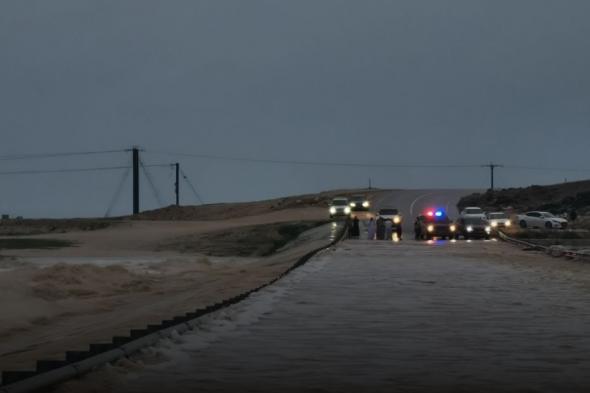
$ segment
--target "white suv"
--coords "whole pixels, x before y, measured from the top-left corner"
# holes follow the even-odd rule
[[[480,218],[484,220],[488,220],[487,219],[485,212],[479,207],[466,207],[461,211],[460,216],[462,218]]]
[[[351,208],[350,208],[348,199],[343,197],[338,197],[333,199],[330,205],[329,210],[330,218],[339,217],[345,217],[349,216],[351,212]]]

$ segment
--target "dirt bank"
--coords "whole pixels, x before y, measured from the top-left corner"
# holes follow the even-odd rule
[[[23,257],[5,257],[0,260],[0,331],[0,370],[33,368],[35,360],[43,358],[62,358],[65,350],[83,350],[89,343],[108,342],[113,335],[127,335],[130,328],[139,328],[225,299],[267,282],[287,269],[300,257],[310,250],[328,243],[333,230],[332,225],[325,225],[304,233],[307,239],[268,257],[244,257],[230,255],[244,254],[243,248],[234,247],[222,257],[207,257],[198,252],[200,245],[208,246],[211,251],[224,245],[224,236],[203,234],[206,242],[193,233],[188,239],[172,238],[184,245],[184,253],[170,250],[165,252],[151,251],[151,257],[69,257],[65,256]],[[285,224],[271,224],[249,229],[274,243],[276,232]],[[30,252],[67,254],[67,249],[57,250],[24,250]],[[221,232],[226,234],[248,232],[234,229]],[[316,225],[307,221],[300,229],[308,229]],[[262,227],[266,227],[270,234],[265,234]]]

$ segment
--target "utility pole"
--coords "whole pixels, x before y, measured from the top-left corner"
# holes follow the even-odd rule
[[[369,185],[368,189],[371,190],[372,188],[372,180],[369,176],[368,187]]]
[[[139,163],[140,165],[139,156],[139,150],[137,147],[132,148],[133,159],[132,157],[133,167],[133,214],[135,215],[139,214],[139,208],[140,210],[139,201],[139,194],[140,190],[139,181]]]
[[[176,202],[176,206],[178,206],[180,205],[179,186],[179,179],[180,167],[179,163],[176,163],[174,164],[175,168],[175,190]]]
[[[503,165],[495,164],[492,162],[489,163],[491,164],[483,165],[482,166],[482,167],[486,167],[490,169],[490,191],[493,192],[494,190],[494,172],[495,168],[502,167],[503,167]]]

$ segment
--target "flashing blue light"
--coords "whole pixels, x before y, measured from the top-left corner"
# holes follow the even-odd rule
[[[436,217],[441,217],[443,216],[443,212],[439,210],[440,211],[436,211],[435,214]]]

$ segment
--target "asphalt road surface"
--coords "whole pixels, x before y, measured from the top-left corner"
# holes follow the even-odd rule
[[[134,358],[58,387],[59,392],[115,391],[120,392],[226,392],[566,392],[590,392],[590,266],[581,262],[568,261],[522,250],[498,241],[444,241],[418,242],[411,239],[397,243],[385,241],[347,240],[334,249],[322,253],[281,281],[237,305],[204,319],[197,330],[171,341],[166,341]],[[412,192],[385,195],[377,204],[400,208],[406,218],[433,204],[449,204],[449,213],[453,216],[453,205],[459,195],[457,191]]]

